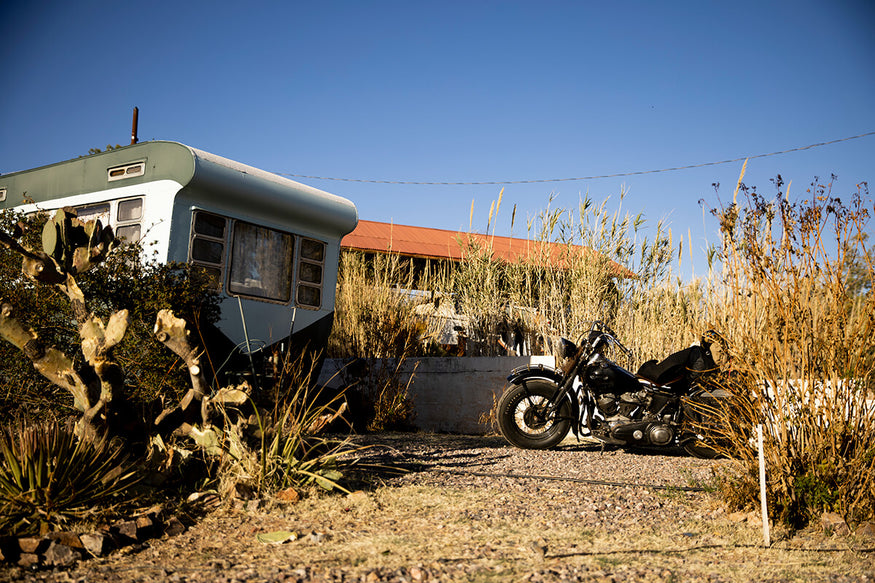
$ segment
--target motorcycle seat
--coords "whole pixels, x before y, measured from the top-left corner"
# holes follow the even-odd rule
[[[692,372],[700,373],[710,369],[714,366],[709,352],[699,346],[693,346],[677,352],[660,362],[653,360],[648,361],[641,365],[636,376],[662,386],[671,386],[687,378],[688,374]]]

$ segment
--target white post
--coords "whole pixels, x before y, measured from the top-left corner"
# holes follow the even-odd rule
[[[761,424],[757,426],[758,440],[759,473],[760,489],[760,499],[763,529],[764,546],[771,547],[768,512],[766,494],[766,479],[764,451],[763,429]]]

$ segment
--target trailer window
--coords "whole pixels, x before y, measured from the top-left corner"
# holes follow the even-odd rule
[[[134,199],[123,200],[118,203],[117,217],[119,222],[138,221],[142,216],[142,198],[136,198]]]
[[[202,212],[196,212],[194,219],[194,229],[195,233],[204,236],[214,238],[224,239],[226,224],[226,219],[222,217],[208,213]]]
[[[208,279],[213,289],[221,289],[222,284],[225,238],[228,220],[223,217],[202,211],[194,211],[192,225],[192,236],[189,249],[189,259],[191,263],[199,267],[202,272]]]
[[[210,240],[200,237],[196,237],[192,243],[192,259],[197,262],[214,264],[218,265],[222,263],[223,249],[223,243]]]
[[[139,222],[142,217],[143,197],[120,200],[117,205],[116,216],[116,234],[118,238],[126,240],[133,243],[139,241],[141,233],[140,223]]]
[[[264,227],[237,221],[234,225],[230,272],[229,293],[251,296],[288,303],[291,295],[292,263],[294,238],[291,234]]]
[[[119,226],[116,231],[117,238],[125,240],[132,243],[139,241],[141,232],[139,223],[134,225]]]
[[[78,218],[83,222],[100,219],[103,225],[108,225],[110,220],[110,203],[101,203],[97,204],[74,207]]]
[[[299,285],[298,287],[296,300],[298,305],[310,307],[319,307],[321,304],[321,289],[309,286]]]
[[[305,307],[319,308],[321,304],[321,295],[323,280],[325,249],[325,244],[319,241],[308,239],[302,239],[298,264],[298,280],[296,294],[296,304]]]

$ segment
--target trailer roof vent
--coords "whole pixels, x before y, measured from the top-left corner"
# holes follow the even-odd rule
[[[108,181],[115,181],[144,175],[145,171],[145,161],[136,162],[109,168],[107,172]]]

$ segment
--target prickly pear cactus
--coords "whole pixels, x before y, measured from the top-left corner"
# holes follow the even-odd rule
[[[120,410],[126,397],[123,371],[113,357],[113,348],[121,342],[129,326],[129,310],[118,310],[105,321],[90,311],[75,277],[103,261],[117,245],[113,230],[97,220],[81,221],[73,208],[63,208],[48,219],[43,227],[40,250],[27,248],[21,242],[24,227],[18,226],[9,234],[0,231],[0,245],[23,256],[22,271],[35,281],[52,286],[64,292],[68,298],[78,326],[82,358],[72,358],[43,342],[37,333],[22,323],[10,298],[0,298],[0,336],[17,347],[43,376],[69,392],[74,397],[74,406],[83,414],[75,428],[79,435],[93,434],[109,428],[111,414]],[[207,408],[233,402],[239,405],[249,397],[240,387],[222,392],[213,405],[208,395],[210,389],[201,361],[203,352],[194,342],[184,320],[176,317],[170,311],[162,310],[156,319],[155,332],[157,339],[184,361],[190,373],[191,388],[177,404],[169,404],[154,422],[153,430],[160,440],[175,435],[187,435],[208,453],[220,452],[216,431],[210,427]]]
[[[41,250],[31,250],[18,241],[22,234],[19,228],[11,236],[0,232],[0,244],[22,256],[22,271],[35,281],[56,286],[66,294],[78,323],[83,353],[91,374],[80,375],[73,367],[73,360],[52,348],[44,349],[36,332],[27,329],[14,317],[12,304],[5,303],[0,314],[0,336],[20,348],[44,377],[73,393],[75,406],[84,413],[76,431],[87,434],[106,422],[109,407],[114,395],[122,391],[123,377],[111,356],[112,348],[123,338],[128,322],[127,309],[111,315],[108,325],[89,311],[84,295],[73,277],[102,262],[117,243],[111,228],[103,226],[99,220],[83,221],[78,218],[74,209],[68,207],[57,211],[43,226]]]
[[[47,221],[43,229],[42,238],[43,251],[49,257],[53,259],[59,268],[58,271],[73,275],[86,271],[104,259],[109,251],[116,246],[116,240],[111,227],[104,227],[99,219],[82,222],[76,215],[75,211],[69,207],[56,211],[55,215]]]

